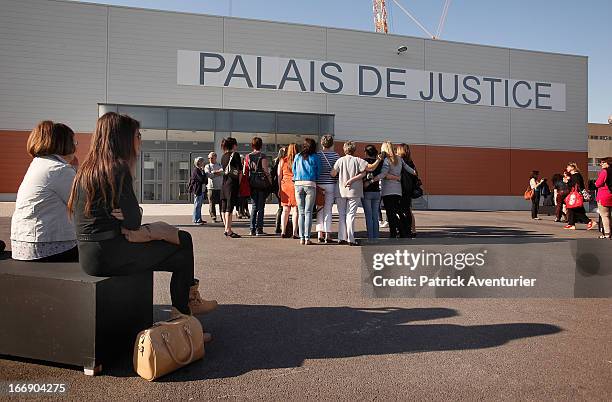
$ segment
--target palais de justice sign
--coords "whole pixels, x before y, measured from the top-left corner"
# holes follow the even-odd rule
[[[250,55],[198,51],[178,50],[177,59],[177,84],[189,85],[254,89],[377,97],[474,105],[565,111],[565,84],[552,82],[484,76],[479,75],[429,71],[361,64]]]

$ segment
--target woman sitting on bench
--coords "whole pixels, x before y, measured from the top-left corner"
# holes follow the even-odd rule
[[[68,204],[69,212],[73,213],[82,270],[93,276],[117,276],[152,270],[172,272],[170,287],[172,303],[172,315],[185,314],[202,314],[215,310],[218,302],[202,300],[198,290],[199,281],[194,278],[194,260],[192,239],[190,234],[163,222],[141,225],[141,212],[133,188],[133,176],[141,144],[140,123],[128,116],[110,112],[99,118],[93,135],[90,149],[76,176]]]
[[[27,141],[27,151],[34,158],[29,167],[18,190],[15,208],[11,222],[11,240],[12,258],[18,260],[48,262],[78,262],[78,251],[74,227],[66,210],[69,195],[76,172],[71,164],[76,164],[76,143],[73,130],[64,124],[44,121],[38,124],[30,134]]]

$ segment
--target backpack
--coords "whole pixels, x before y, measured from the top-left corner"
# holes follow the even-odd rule
[[[248,155],[248,175],[250,187],[252,190],[267,191],[271,188],[271,184],[267,176],[263,171],[262,166],[262,160],[266,157],[260,152],[256,162],[253,162],[252,159],[253,154]]]

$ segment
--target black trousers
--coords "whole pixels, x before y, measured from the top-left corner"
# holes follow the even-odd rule
[[[384,204],[389,224],[390,237],[393,238],[398,237],[407,237],[406,226],[406,216],[402,213],[401,204],[401,195],[387,195],[382,197]]]
[[[531,199],[532,204],[531,211],[531,215],[532,219],[538,217],[538,213],[540,198],[540,194],[535,192]]]
[[[409,196],[402,196],[401,203],[400,202],[401,207],[401,211],[403,215],[406,229],[405,230],[407,234],[412,234],[412,221],[413,217],[411,208],[412,200]]]
[[[78,247],[73,247],[73,248],[61,253],[35,260],[33,261],[40,262],[79,262],[79,256]]]
[[[578,208],[572,208],[567,210],[568,220],[568,224],[573,226],[576,223],[582,223],[586,224],[590,222],[590,220],[586,214],[586,212],[584,206],[582,206]]]
[[[195,284],[194,277],[194,261],[192,237],[188,232],[179,231],[180,246],[163,241],[154,241],[146,243],[130,243],[122,236],[110,240],[99,242],[79,242],[80,263],[83,270],[91,276],[120,276],[149,271],[163,271],[172,273],[170,288],[172,305],[185,315],[191,313],[188,306],[189,296],[189,288]]]

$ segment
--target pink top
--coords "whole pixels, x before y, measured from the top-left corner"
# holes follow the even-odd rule
[[[607,174],[606,169],[602,169],[599,173],[598,177],[595,184],[598,190],[597,193],[596,201],[600,202],[604,206],[608,207],[612,207],[612,194],[606,184]]]

